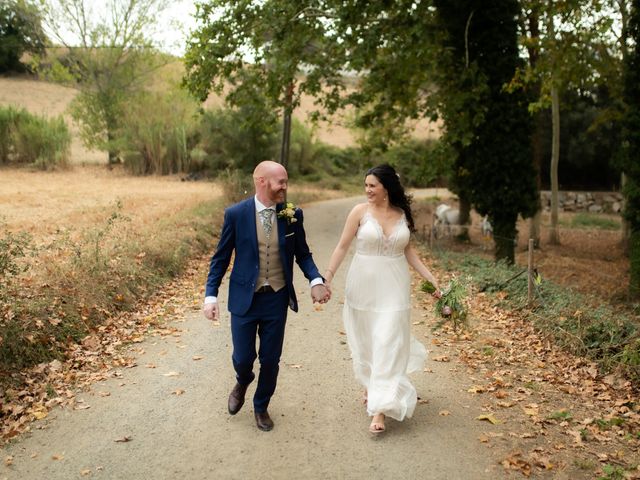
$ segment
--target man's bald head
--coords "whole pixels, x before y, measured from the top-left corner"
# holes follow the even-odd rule
[[[254,184],[258,178],[268,178],[273,176],[279,173],[286,175],[286,169],[280,164],[273,161],[267,160],[259,163],[254,170],[253,174]]]
[[[256,167],[253,173],[253,177],[256,194],[259,200],[266,206],[271,206],[277,203],[282,203],[285,199],[285,193],[287,188],[288,176],[286,169],[280,163],[268,160],[259,163]]]

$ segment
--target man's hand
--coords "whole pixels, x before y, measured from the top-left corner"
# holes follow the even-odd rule
[[[314,303],[319,303],[323,304],[328,302],[331,296],[331,291],[326,285],[322,284],[318,284],[311,288],[311,293],[312,299]]]
[[[215,303],[210,303],[204,304],[203,310],[204,316],[208,319],[213,321],[217,321],[219,318],[219,307],[217,302]]]

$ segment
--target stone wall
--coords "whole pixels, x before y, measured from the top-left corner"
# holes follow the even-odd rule
[[[559,206],[559,211],[572,212],[613,213],[620,213],[622,209],[623,194],[616,192],[583,192],[562,191],[558,192]],[[551,191],[541,191],[541,198],[542,206],[545,211],[550,211],[551,199]]]

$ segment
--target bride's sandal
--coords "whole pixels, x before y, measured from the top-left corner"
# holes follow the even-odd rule
[[[384,414],[378,414],[374,416],[369,428],[369,432],[376,435],[383,433],[385,430],[384,418],[385,420]]]

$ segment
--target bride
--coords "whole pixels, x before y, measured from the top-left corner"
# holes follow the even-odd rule
[[[410,233],[415,230],[410,205],[411,199],[405,192],[394,169],[388,165],[380,165],[367,171],[364,183],[367,202],[355,206],[347,217],[341,237],[332,255],[325,273],[326,283],[330,283],[348,251],[352,241],[356,238],[356,251],[347,275],[343,318],[356,378],[364,387],[368,415],[373,418],[368,431],[377,435],[385,430],[385,416],[401,421],[412,416],[417,402],[417,393],[406,374],[421,369],[427,350],[410,334],[410,280],[409,265],[436,287],[435,296],[440,296],[437,281],[420,259],[410,242]]]

